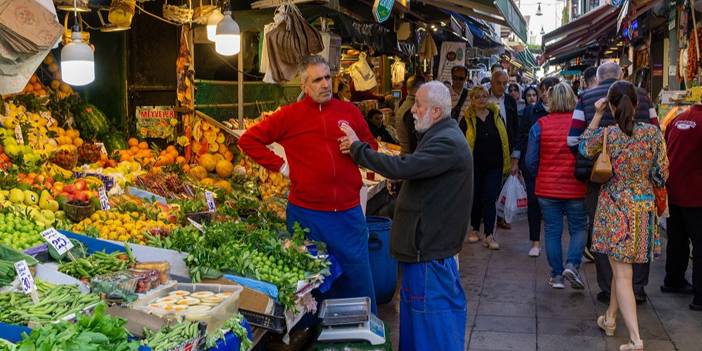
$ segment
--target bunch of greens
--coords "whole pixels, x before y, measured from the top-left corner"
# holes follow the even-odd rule
[[[243,315],[238,313],[225,322],[220,329],[213,333],[209,334],[206,339],[205,345],[208,349],[216,347],[217,340],[224,339],[224,335],[230,332],[234,333],[241,342],[239,350],[249,350],[252,345],[252,341],[249,339],[248,332],[242,324],[244,319]]]
[[[154,351],[166,351],[174,349],[184,343],[192,340],[196,338],[200,335],[199,324],[195,322],[185,321],[187,322],[178,323],[172,326],[166,326],[155,333],[145,328],[145,337],[142,341],[142,345],[147,345]]]
[[[129,334],[125,327],[127,321],[106,314],[106,305],[100,302],[91,315],[79,315],[76,323],[65,321],[47,325],[42,328],[35,329],[28,335],[23,333],[23,339],[17,346],[17,351],[49,351],[53,350],[74,351],[100,351],[104,350],[117,351],[130,351],[138,349],[138,342],[128,341]]]

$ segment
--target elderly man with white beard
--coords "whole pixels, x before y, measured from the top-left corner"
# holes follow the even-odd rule
[[[451,97],[448,88],[441,82],[434,81],[423,84],[418,90],[412,111],[419,140],[415,153],[399,156],[389,156],[374,151],[371,146],[359,140],[352,128],[343,124],[340,128],[347,136],[340,139],[340,149],[361,166],[372,170],[390,179],[403,181],[395,209],[390,248],[392,255],[398,259],[402,272],[400,315],[400,350],[464,350],[467,304],[458,273],[457,259],[453,257],[460,252],[468,226],[472,202],[473,184],[472,158],[467,142],[456,121],[450,118],[451,108]]]

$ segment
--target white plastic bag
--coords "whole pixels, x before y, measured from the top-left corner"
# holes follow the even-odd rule
[[[525,218],[527,214],[527,206],[528,202],[527,195],[524,185],[520,179],[516,176],[510,175],[504,185],[496,203],[497,215],[505,220],[506,223],[510,223]]]

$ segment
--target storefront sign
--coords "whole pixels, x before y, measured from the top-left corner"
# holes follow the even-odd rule
[[[173,137],[174,133],[174,127],[177,123],[176,114],[172,106],[136,106],[136,127],[138,135],[143,138],[162,138],[167,139]]]
[[[392,12],[392,9],[394,5],[395,0],[375,0],[372,10],[374,17],[377,22],[381,23],[387,20],[390,16]]]

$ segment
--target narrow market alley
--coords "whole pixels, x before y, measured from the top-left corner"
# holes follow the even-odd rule
[[[583,263],[582,271],[586,286],[585,290],[573,290],[569,285],[563,290],[552,289],[545,283],[549,269],[543,249],[539,258],[527,257],[529,246],[526,221],[514,224],[511,231],[498,230],[497,237],[502,249],[491,252],[478,244],[465,244],[460,256],[460,271],[469,306],[468,327],[466,331],[467,350],[478,351],[518,350],[523,351],[537,350],[570,351],[618,350],[619,345],[626,342],[626,329],[620,315],[617,321],[618,327],[614,337],[607,337],[597,328],[596,319],[606,309],[606,305],[596,300],[598,290],[594,263]],[[691,300],[690,296],[663,294],[659,288],[663,280],[665,261],[663,256],[652,264],[649,283],[647,287],[648,301],[637,308],[641,334],[647,350],[662,351],[676,350],[693,351],[702,349],[702,313],[692,311],[687,307]],[[379,312],[382,319],[392,325],[393,347],[397,348],[399,331],[399,297],[398,292],[390,304],[379,306]]]

